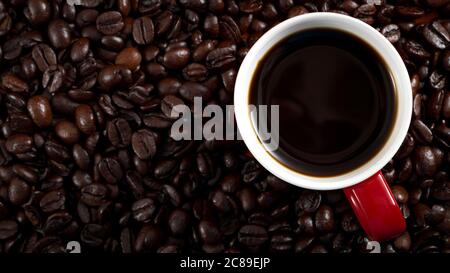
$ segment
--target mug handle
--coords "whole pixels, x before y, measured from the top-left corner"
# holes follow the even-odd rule
[[[385,179],[380,170],[377,173],[364,181],[350,187],[344,189],[345,194],[358,219],[360,224],[371,240],[382,241],[391,239],[399,235],[405,231],[406,227],[406,223],[401,211]]]

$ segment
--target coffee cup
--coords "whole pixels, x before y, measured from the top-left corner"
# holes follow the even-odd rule
[[[411,119],[412,109],[412,93],[408,72],[400,56],[392,44],[376,30],[364,22],[348,16],[332,13],[312,13],[291,18],[278,24],[263,35],[251,48],[242,63],[237,76],[234,95],[235,115],[240,134],[246,145],[257,161],[271,173],[285,181],[299,187],[316,190],[343,190],[361,225],[370,239],[378,241],[388,240],[404,232],[406,226],[404,218],[386,180],[380,170],[390,161],[400,147],[407,133]],[[286,166],[271,154],[261,140],[250,113],[252,80],[255,76],[259,64],[277,43],[296,33],[301,33],[316,29],[324,29],[346,32],[360,39],[373,48],[381,57],[392,78],[393,86],[392,95],[395,99],[395,112],[390,123],[389,133],[384,141],[379,143],[375,153],[366,161],[356,165],[352,169],[333,175],[312,175]]]

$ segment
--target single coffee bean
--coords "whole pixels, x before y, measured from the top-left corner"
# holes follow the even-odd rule
[[[259,246],[263,244],[268,240],[268,236],[267,232],[265,228],[257,225],[245,225],[239,230],[238,234],[238,238],[239,242],[248,247],[255,247]]]
[[[29,200],[31,192],[31,187],[24,181],[18,178],[14,178],[10,183],[8,190],[8,197],[10,202],[15,205],[21,205],[25,203]]]
[[[325,205],[321,205],[317,211],[315,215],[315,225],[318,231],[321,232],[325,232],[323,233],[329,232],[333,230],[335,225],[334,215],[333,211],[329,206]]]
[[[148,130],[143,129],[133,133],[131,141],[133,150],[136,155],[141,159],[145,160],[150,158],[154,156],[156,152],[157,148],[157,143],[156,134]]]
[[[90,48],[90,40],[86,38],[82,37],[75,42],[73,44],[70,53],[70,57],[73,62],[80,62],[86,58],[89,52]]]
[[[87,170],[89,166],[90,162],[90,158],[88,153],[80,144],[76,144],[73,146],[72,155],[74,161],[81,170]]]
[[[134,219],[140,222],[149,222],[156,211],[156,206],[155,202],[151,199],[149,198],[145,198],[137,201],[132,205],[132,210]]]
[[[68,23],[65,21],[61,19],[57,19],[52,21],[51,21],[49,25],[48,26],[48,36],[51,43],[55,48],[59,49],[66,48],[70,45],[71,41],[71,31]]]
[[[62,120],[62,121],[57,122],[55,126],[55,131],[58,136],[64,143],[69,144],[73,144],[77,143],[80,137],[80,134],[78,129],[75,124],[71,122],[66,120]]]
[[[79,130],[86,134],[91,134],[96,131],[95,118],[92,108],[88,105],[83,104],[83,105],[78,106],[75,110],[75,121],[77,126]]]
[[[5,143],[5,147],[8,152],[15,154],[21,154],[26,153],[32,150],[34,145],[34,143],[33,139],[30,135],[24,134],[16,134],[7,138]]]
[[[52,13],[51,12],[51,8],[50,3],[46,0],[32,0],[28,1],[26,6],[24,9],[24,14],[25,16],[32,25],[37,25],[42,24],[49,21],[50,18]]]
[[[204,243],[209,244],[213,244],[217,243],[220,239],[221,236],[218,228],[212,221],[206,220],[202,220],[198,225],[198,231],[201,239]]]
[[[154,36],[154,31],[155,33],[153,22],[150,17],[146,16],[144,16],[135,20],[133,24],[132,30],[132,34],[135,42],[140,45],[146,45],[150,44],[153,40]]]
[[[81,190],[81,201],[87,205],[90,206],[95,207],[99,206],[103,204],[107,201],[108,194],[108,190],[104,185],[96,183],[92,184],[91,184],[84,186]]]
[[[138,50],[135,48],[130,47],[124,49],[116,56],[115,60],[115,64],[119,65],[123,65],[129,69],[133,71],[137,69],[141,63],[142,57]]]
[[[49,192],[43,196],[39,203],[40,207],[41,208],[43,212],[50,213],[55,212],[55,211],[64,209],[65,207],[66,198],[63,191],[56,190],[54,191]]]
[[[18,226],[17,222],[10,220],[3,220],[1,221],[0,222],[0,238],[1,240],[5,240],[10,238],[14,236],[18,233]]]
[[[189,49],[181,47],[177,48],[175,48],[168,51],[167,51],[163,57],[163,65],[171,69],[178,69],[182,68],[186,66],[188,62],[190,57],[190,53]]]
[[[98,31],[106,35],[113,35],[121,31],[124,26],[123,18],[122,17],[121,13],[120,13],[116,11],[108,11],[99,15],[96,20],[96,26]]]
[[[3,87],[4,87],[8,90],[13,92],[22,93],[27,92],[29,88],[26,82],[22,80],[22,79],[11,73],[7,73],[2,75],[1,79],[1,83]]]
[[[104,178],[107,183],[114,184],[118,182],[122,177],[123,176],[123,172],[121,167],[119,163],[114,159],[110,158],[104,158],[99,162],[97,166],[101,176]]]
[[[48,45],[44,44],[39,44],[35,46],[34,46],[32,50],[32,57],[37,66],[41,72],[44,72],[49,66],[56,65],[57,61],[55,53]]]
[[[190,217],[188,213],[184,210],[180,209],[175,209],[170,215],[168,219],[169,228],[173,235],[177,236],[181,236],[185,234],[189,227],[190,223]]]
[[[119,147],[124,147],[128,146],[131,142],[132,131],[130,127],[128,122],[124,119],[123,118],[119,118],[108,122],[107,127],[107,134],[108,138],[113,145]]]

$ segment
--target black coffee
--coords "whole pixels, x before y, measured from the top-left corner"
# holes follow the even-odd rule
[[[363,164],[373,157],[389,136],[391,124],[395,111],[394,84],[382,58],[372,47],[360,39],[346,32],[328,29],[316,29],[297,33],[285,39],[272,48],[260,62],[252,80],[250,103],[257,105],[279,105],[279,123],[280,133],[279,148],[270,152],[276,159],[288,167],[305,174],[316,176],[332,176],[345,173]]]

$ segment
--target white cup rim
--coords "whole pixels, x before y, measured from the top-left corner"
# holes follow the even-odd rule
[[[318,190],[331,190],[349,187],[365,180],[373,175],[388,163],[400,147],[407,133],[411,121],[412,107],[412,93],[408,71],[400,56],[392,44],[379,32],[367,24],[357,19],[342,14],[323,12],[318,12],[297,16],[286,20],[273,27],[262,36],[251,48],[244,59],[240,67],[235,84],[234,101],[236,120],[242,138],[250,151],[258,162],[271,173],[283,180],[299,187]],[[271,156],[260,142],[253,127],[249,112],[249,98],[248,94],[252,77],[258,62],[271,47],[284,38],[296,32],[314,28],[332,28],[348,32],[362,39],[373,47],[382,56],[392,75],[396,88],[396,115],[390,135],[376,155],[363,165],[347,173],[328,177],[315,177],[299,173],[286,167]]]

